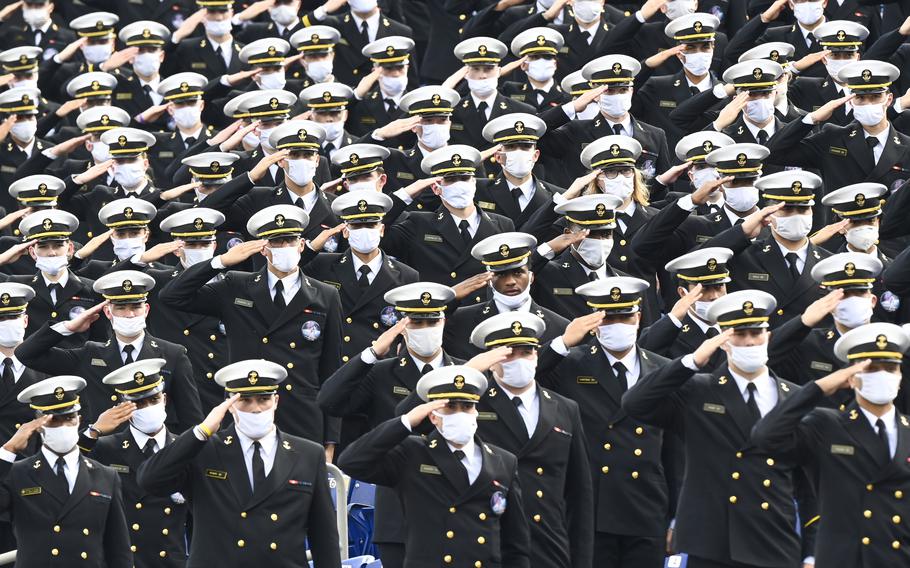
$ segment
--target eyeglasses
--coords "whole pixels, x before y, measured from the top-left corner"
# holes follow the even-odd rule
[[[614,168],[607,170],[602,170],[600,175],[607,179],[615,179],[621,174],[626,178],[634,176],[634,168],[630,167],[622,167],[620,168]]]

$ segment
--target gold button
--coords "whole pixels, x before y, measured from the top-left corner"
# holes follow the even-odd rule
[[[447,555],[444,556],[443,559],[445,563],[450,564],[453,562],[453,558],[452,556],[447,554]]]
[[[773,458],[767,458],[766,462],[768,466],[774,467],[773,466],[775,465],[775,462]]]
[[[295,342],[291,342],[289,345],[292,349],[296,348],[296,344]]]
[[[208,357],[209,359],[213,359],[214,357],[214,353],[210,353],[212,352],[208,353]]]
[[[138,531],[140,529],[140,525],[138,523],[134,523],[132,526],[132,530],[134,531]]]
[[[166,536],[169,534],[169,529],[165,528],[163,529],[162,530],[162,534]]]
[[[115,402],[117,401],[117,399],[116,395],[112,395],[111,398],[112,401]]]
[[[542,490],[538,490],[536,491],[536,495],[538,498],[542,498],[543,496],[543,492]]]
[[[183,333],[187,337],[190,333],[189,329],[185,329],[184,328]]]
[[[481,536],[477,538],[478,545],[479,544],[485,544],[485,538],[482,536]]]
[[[454,532],[450,530],[446,532],[446,537],[449,539],[453,539],[454,537]]]
[[[639,475],[639,472],[635,471],[633,471],[631,475],[632,479],[638,479]]]
[[[261,341],[263,342],[261,343],[267,344],[269,340],[268,339],[267,337],[263,337]]]
[[[93,232],[91,231],[89,231],[86,233],[89,238],[92,238],[93,236]],[[19,233],[18,229],[15,230],[16,235],[20,234]]]
[[[291,362],[290,362],[286,365],[288,369],[292,369],[294,368],[294,364]]]
[[[466,14],[460,14],[459,16],[459,20],[463,21],[466,20],[467,17]]]
[[[349,361],[349,357],[347,356],[343,356],[342,359],[343,362],[347,362]]]
[[[767,488],[768,487],[770,487],[772,483],[771,482],[769,479],[765,479],[763,482],[763,486]]]
[[[902,499],[903,497],[903,492],[900,490],[898,490],[894,492],[894,497],[897,499]]]
[[[871,541],[869,537],[863,537],[861,541],[863,545],[869,545]]]
[[[245,541],[242,539],[241,539],[237,541],[237,546],[241,548],[243,548],[245,545]]]
[[[292,389],[292,385],[290,384],[286,384],[285,387],[286,391],[291,391]]]
[[[641,435],[644,433],[644,429],[640,426],[635,429],[635,434],[637,435]]]
[[[270,515],[270,519],[273,521],[277,522],[278,518],[279,518],[277,514],[274,513]]]
[[[353,322],[352,318],[348,317],[347,317],[345,321],[349,324]]]
[[[240,516],[242,517],[240,518],[247,518],[247,512],[241,512]]]
[[[211,379],[213,379],[213,373],[209,372],[207,373],[206,374],[206,378]]]
[[[344,336],[343,340],[345,341],[343,342],[350,342],[350,336]]]
[[[135,505],[135,509],[140,510],[142,509],[142,503],[136,503]]]
[[[602,473],[607,474],[609,471],[609,467],[607,466],[603,466],[602,469]]]
[[[776,315],[782,315],[784,314],[784,310],[781,308],[779,308],[776,313],[778,314]]]
[[[16,425],[15,423],[15,428],[18,430],[21,426],[20,422],[19,424],[18,422]]]
[[[895,524],[900,524],[901,522],[901,517],[898,515],[894,515],[892,518],[892,522]]]
[[[737,458],[741,459],[743,456],[742,452],[738,452],[735,454],[736,458]]]
[[[625,255],[621,255],[620,257],[620,261],[624,262],[627,261],[627,256]]]
[[[456,508],[454,506],[449,508],[449,512],[453,514],[456,513]]]
[[[737,480],[740,478],[740,473],[738,472],[733,472],[731,475],[732,479]]]
[[[620,246],[625,246],[627,243],[625,239],[621,239],[619,242]]]
[[[537,475],[543,475],[544,471],[545,470],[541,467],[538,467],[536,470]]]
[[[59,533],[61,531],[61,527],[59,525],[55,525],[53,528],[53,530],[55,533]]]
[[[455,272],[451,272],[450,275],[451,278],[455,278],[457,277],[457,273]]]
[[[729,497],[729,501],[731,504],[735,504],[737,501],[737,497],[735,496],[731,496]]]
[[[270,544],[270,549],[273,550],[277,550],[278,546],[277,543],[273,542],[271,543]]]
[[[764,510],[768,510],[769,508],[769,504],[766,502],[762,502],[761,504],[761,508]]]
[[[869,492],[873,491],[874,487],[872,484],[867,484],[866,486],[866,490]]]
[[[80,557],[83,559],[87,559],[88,557],[88,555],[85,551],[81,552]]]
[[[167,557],[167,552],[165,551],[160,551],[159,553],[159,557],[163,558]]]
[[[372,324],[374,329],[379,329],[379,323],[375,322]]]
[[[481,521],[482,519],[482,521],[487,519],[487,515],[483,512],[478,515],[478,516]]]
[[[54,318],[56,318],[58,314],[57,313],[56,311],[52,311],[51,313],[51,317]]]
[[[352,70],[352,74],[357,75],[359,74],[359,69],[356,69],[356,68]]]
[[[84,528],[83,531],[82,531],[85,536],[87,536],[91,533],[90,532],[88,528]]]
[[[164,514],[166,515],[170,515],[171,513],[171,508],[169,507],[165,507],[164,510]]]
[[[134,553],[137,551],[137,547],[135,545],[131,545],[130,548],[131,552],[135,552]]]
[[[900,548],[901,544],[900,542],[895,540],[891,543],[892,548],[896,550]]]
[[[539,514],[535,514],[533,517],[534,522],[538,523],[541,521],[541,517]]]
[[[872,516],[872,511],[870,510],[866,510],[863,512],[863,516],[867,519],[871,518]]]
[[[604,447],[605,450],[610,451],[612,447],[613,446],[609,443],[605,443],[603,447]]]
[[[59,550],[56,548],[52,548],[51,551],[52,556],[58,556],[59,554]]]
[[[482,562],[478,560],[477,562],[476,560],[474,564],[475,568],[482,568]]]
[[[641,456],[642,454],[642,450],[637,448],[633,452],[635,456]]]

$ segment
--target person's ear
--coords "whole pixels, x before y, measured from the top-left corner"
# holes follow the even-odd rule
[[[383,237],[384,235],[385,228],[385,224],[381,223],[380,222],[379,227],[380,237]]]
[[[878,297],[874,294],[871,294],[871,298],[870,299],[872,308],[874,309],[877,305],[878,301]]]
[[[529,270],[528,279],[528,287],[530,287],[534,282],[534,272],[530,271]]]
[[[147,228],[143,230],[143,243],[147,243],[149,239],[150,235],[150,231]]]
[[[350,235],[350,231],[348,227],[346,225],[342,230],[342,234],[343,238],[347,240],[348,239]]]
[[[144,305],[145,307],[145,314],[147,317],[150,311],[150,305],[147,301]]]
[[[107,305],[103,307],[103,312],[107,319],[112,320],[113,316],[112,311],[110,305]]]
[[[159,59],[160,63],[164,61],[165,53],[163,49],[158,51]]]
[[[435,183],[431,186],[432,193],[437,196],[441,196],[442,194],[442,190],[439,184]]]
[[[685,287],[679,286],[676,289],[678,294],[680,298],[683,298],[688,292],[688,291]]]
[[[388,177],[386,173],[382,173],[377,179],[377,190],[381,192],[388,180]]]
[[[167,394],[166,392],[162,392],[162,404],[167,404]]]
[[[28,247],[28,253],[29,255],[33,260],[37,258],[36,249],[37,248],[33,245]]]
[[[535,149],[532,153],[532,161],[536,163],[538,160],[541,154],[539,149],[535,148]]]
[[[68,258],[72,258],[75,252],[75,247],[73,242],[72,241],[68,241],[67,250],[67,256]]]

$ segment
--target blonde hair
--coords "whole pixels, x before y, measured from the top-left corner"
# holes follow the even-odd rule
[[[641,206],[645,206],[649,205],[650,192],[648,187],[640,170],[636,166],[634,169],[632,200]],[[597,177],[584,188],[580,195],[589,195],[603,193],[597,184]]]

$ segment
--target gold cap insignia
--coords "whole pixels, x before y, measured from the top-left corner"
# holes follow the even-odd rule
[[[360,160],[359,155],[355,153],[352,153],[349,158],[350,163],[354,165],[358,164]]]
[[[520,322],[516,321],[511,325],[511,329],[513,333],[517,336],[521,334],[523,330],[522,324]]]
[[[322,96],[323,101],[327,103],[331,101],[332,97],[332,96],[331,92],[327,91],[325,91]]]
[[[39,184],[38,189],[39,194],[44,195],[47,193],[47,185],[43,183]]]
[[[438,94],[433,94],[431,98],[431,101],[433,105],[437,106],[441,104],[441,96]]]
[[[713,149],[713,144],[710,140],[706,140],[703,144],[702,147],[705,153],[710,153]]]
[[[693,28],[696,33],[700,33],[703,28],[703,24],[699,21],[697,21],[693,24]]]
[[[610,150],[611,155],[616,156],[620,155],[620,147],[618,144],[615,144],[611,145]]]
[[[120,135],[118,138],[118,143],[120,147],[125,147],[128,142],[128,138],[124,135]]]
[[[279,214],[275,216],[274,221],[277,227],[283,227],[285,223],[285,218],[286,217],[281,214]]]
[[[219,171],[220,167],[220,163],[218,161],[214,161],[210,163],[210,168],[212,172],[216,173]]]
[[[54,393],[55,398],[59,401],[63,399],[65,395],[65,391],[61,386],[60,388],[59,386],[55,388]]]
[[[0,301],[3,305],[7,305],[10,303],[11,299],[10,295],[7,293],[3,293],[0,297]]]
[[[275,55],[277,50],[276,49],[274,45],[270,45],[267,50],[267,52],[269,56],[273,56]]]
[[[540,46],[544,46],[546,42],[546,38],[542,35],[538,35],[536,39],[537,45]]]
[[[359,200],[357,206],[357,207],[360,212],[365,212],[367,209],[367,205],[368,205],[366,200]]]
[[[754,312],[754,305],[751,301],[747,301],[743,303],[742,308],[745,315],[749,316],[753,314]]]
[[[53,223],[51,219],[47,218],[43,220],[42,226],[44,230],[49,230],[53,227]]]
[[[122,287],[124,291],[129,292],[133,289],[133,284],[130,279],[129,281],[128,279],[122,282]]]
[[[101,86],[99,81],[95,80],[90,84],[90,88],[94,91],[100,90]]]
[[[420,297],[420,300],[423,305],[427,305],[431,302],[432,298],[432,295],[428,292],[423,292]]]
[[[504,258],[508,257],[510,253],[510,247],[506,244],[502,244],[499,248],[500,255]]]
[[[779,60],[779,54],[778,50],[772,50],[770,54],[770,59],[775,62]]]
[[[844,270],[845,274],[849,277],[851,277],[855,275],[856,269],[855,264],[851,262],[847,262],[844,268]]]
[[[800,194],[802,189],[802,183],[799,181],[794,181],[792,185],[791,186],[792,191],[796,194]]]
[[[198,218],[194,219],[194,227],[196,230],[200,230],[204,227],[204,223],[202,218]]]
[[[871,81],[872,75],[871,71],[867,69],[866,69],[862,71],[861,76],[863,80],[867,83]]]
[[[143,29],[142,33],[142,37],[144,38],[148,38],[152,35],[151,34],[150,30],[146,28],[147,29]]]
[[[619,75],[622,71],[622,67],[621,63],[617,62],[612,65],[612,70],[614,74]]]
[[[737,155],[736,159],[737,163],[740,167],[745,165],[747,161],[747,157],[745,153],[741,153]]]
[[[714,258],[709,258],[706,265],[709,271],[713,272],[716,271],[717,267],[717,260]]]
[[[124,216],[128,219],[132,218],[134,214],[134,211],[132,207],[126,207],[123,212]]]
[[[279,105],[279,101],[278,99],[274,97],[270,99],[269,104],[270,108],[275,109],[277,109]]]
[[[139,371],[137,371],[134,375],[134,380],[138,385],[142,385],[145,381],[145,376],[143,372]]]
[[[610,296],[613,301],[618,301],[621,297],[621,291],[619,287],[613,287],[610,292]]]
[[[752,74],[754,79],[759,80],[761,79],[763,75],[763,71],[759,68],[755,68]]]
[[[461,375],[457,375],[454,379],[454,386],[459,390],[463,389],[465,384],[465,380],[463,376]]]
[[[391,45],[390,45],[386,47],[385,52],[390,57],[394,55],[395,51],[395,47]]]
[[[109,116],[107,114],[103,114],[100,119],[100,123],[105,126],[109,124],[110,120]]]
[[[839,30],[836,34],[836,36],[837,40],[842,41],[846,38],[846,34],[844,30]]]
[[[524,130],[524,123],[521,121],[517,121],[514,126],[516,132],[521,134]]]
[[[259,376],[257,371],[250,371],[248,374],[248,384],[253,385],[257,384]]]
[[[603,217],[606,213],[606,208],[604,204],[602,203],[598,203],[595,207],[594,212],[595,210],[595,214],[599,217]]]
[[[453,165],[457,167],[461,165],[462,161],[462,157],[458,154],[454,154],[451,160]]]
[[[304,141],[306,140],[307,136],[307,131],[304,129],[300,129],[298,132],[298,136],[299,140]]]
[[[854,200],[856,204],[856,205],[861,207],[863,206],[865,202],[865,198],[864,194],[860,193],[857,193]]]
[[[881,334],[876,337],[876,347],[881,350],[887,349],[888,344],[888,338],[883,334]]]
[[[486,56],[488,52],[488,48],[484,45],[480,45],[478,48],[478,53],[481,57]]]

